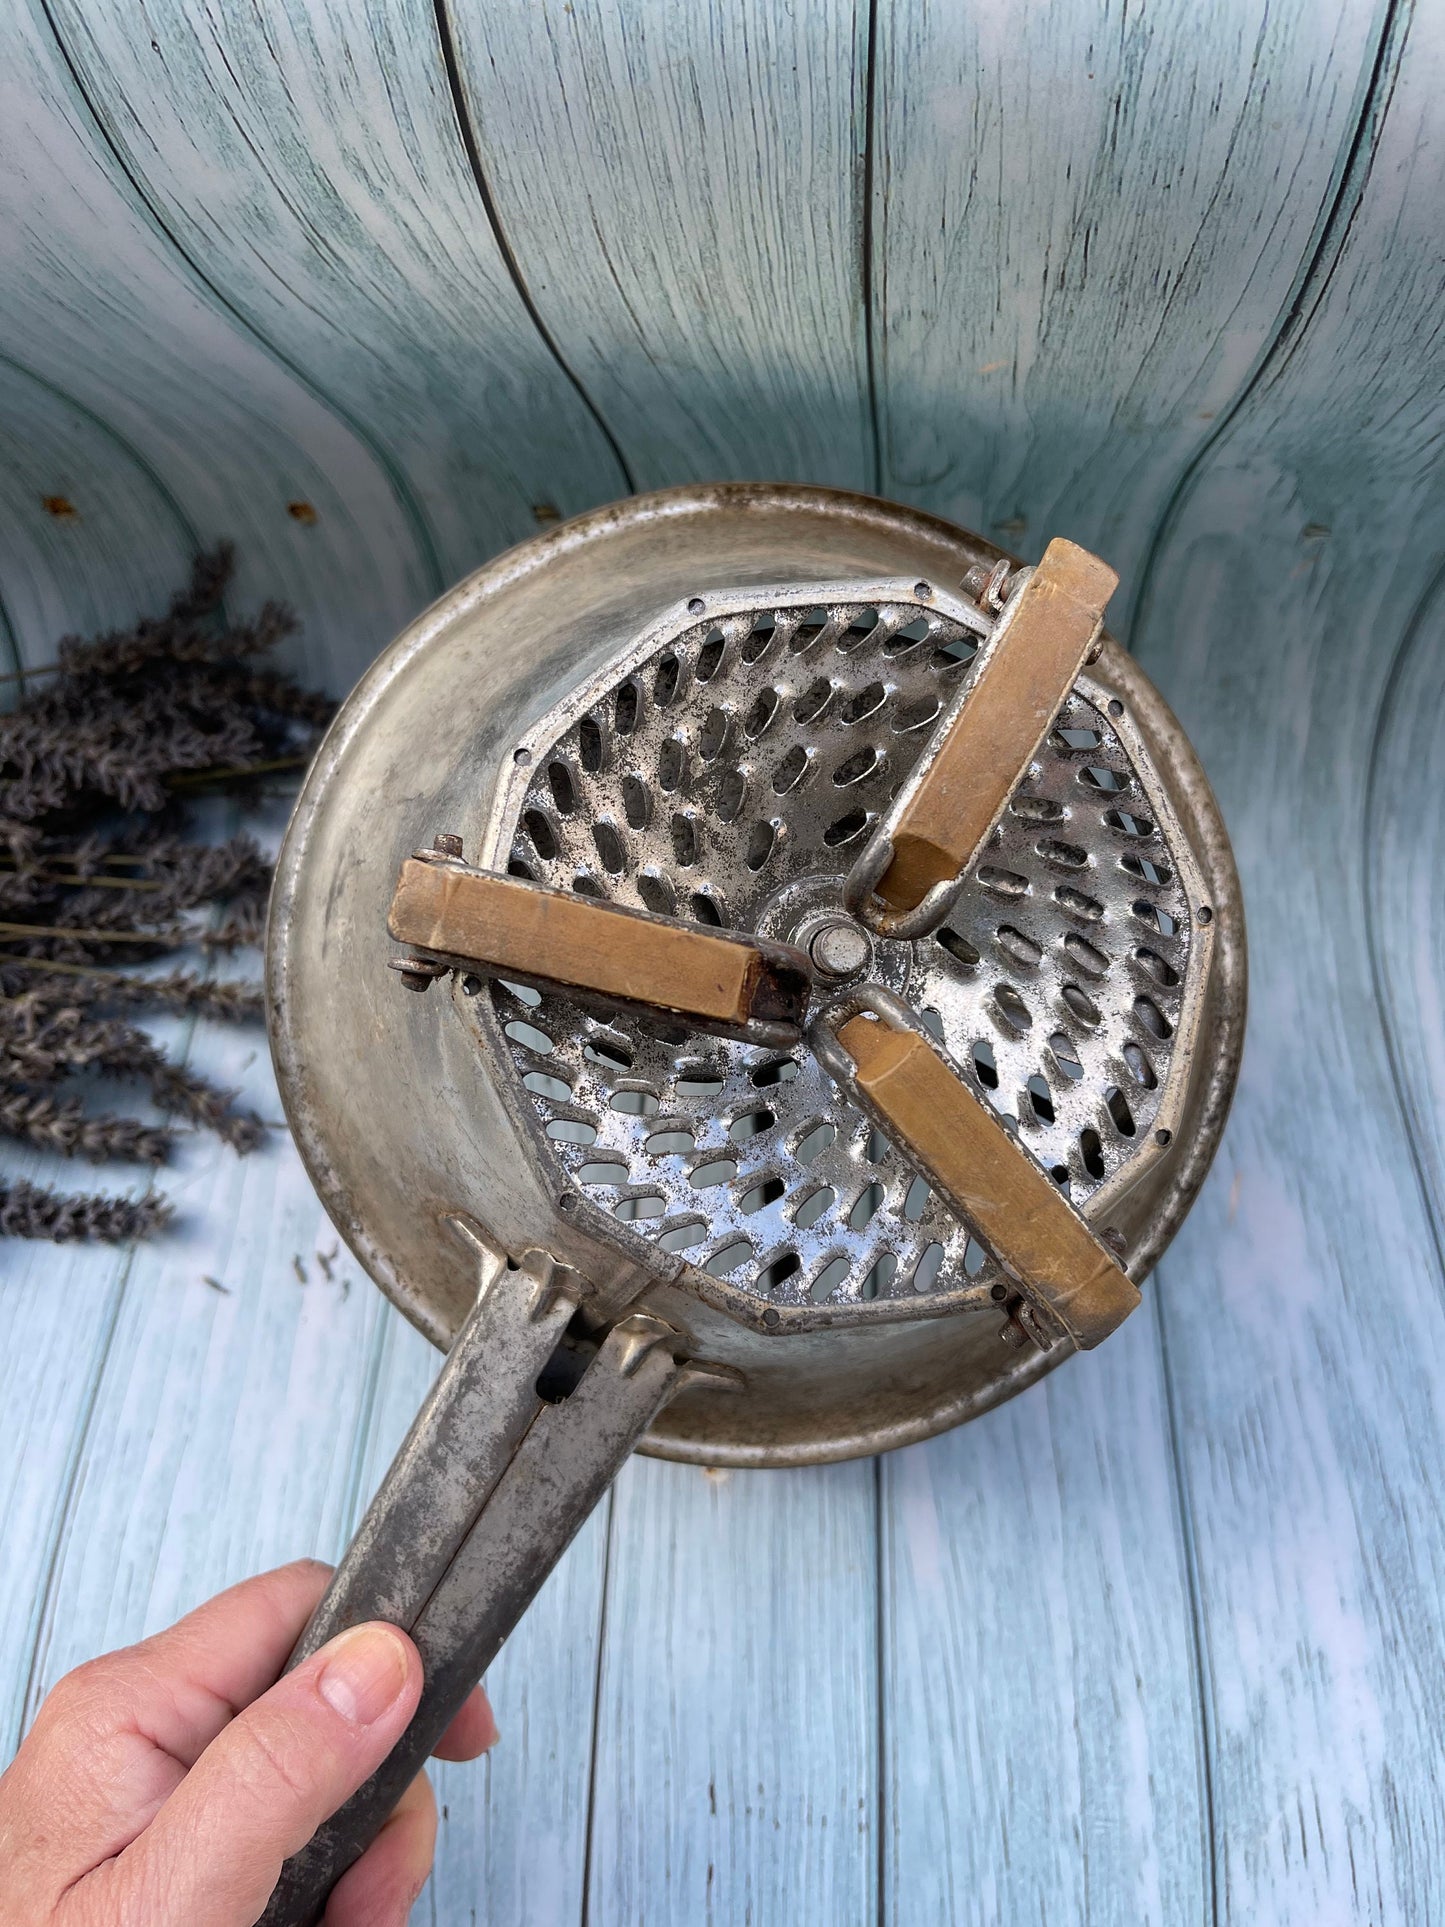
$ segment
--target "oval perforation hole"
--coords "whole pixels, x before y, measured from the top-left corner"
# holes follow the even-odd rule
[[[770,1061],[758,1066],[750,1073],[750,1080],[755,1088],[769,1088],[797,1080],[799,1072],[799,1065],[790,1057]]]
[[[1010,924],[1001,924],[997,930],[997,937],[1000,948],[1014,963],[1026,968],[1036,968],[1042,957],[1042,947],[1025,933]]]
[[[802,654],[817,641],[827,626],[828,618],[826,610],[816,607],[803,613],[789,641],[789,652],[795,654]]]
[[[739,1239],[729,1242],[706,1261],[703,1269],[713,1276],[724,1276],[736,1270],[747,1259],[753,1256],[753,1247],[747,1240]]]
[[[720,904],[714,895],[708,891],[698,891],[691,895],[690,902],[693,919],[698,923],[707,927],[718,928],[724,927],[725,921]]]
[[[799,1229],[809,1229],[823,1218],[831,1208],[835,1200],[836,1192],[832,1186],[822,1186],[807,1193],[793,1214],[793,1221]]]
[[[902,1215],[907,1222],[916,1223],[921,1217],[931,1195],[931,1190],[926,1180],[921,1177],[915,1177],[911,1182],[905,1197]]]
[[[739,768],[731,768],[720,774],[715,795],[714,809],[719,821],[730,823],[736,820],[743,808],[747,787],[745,773]]]
[[[644,871],[637,876],[637,887],[645,908],[656,915],[669,916],[674,913],[676,900],[670,884],[654,872]]]
[[[623,778],[622,789],[624,816],[629,827],[635,830],[645,829],[651,816],[651,793],[645,780],[639,774],[631,773]]]
[[[503,979],[499,979],[501,986],[519,1001],[530,1008],[536,1008],[541,1002],[541,993],[532,986]]]
[[[1099,1180],[1105,1176],[1106,1170],[1102,1149],[1102,1142],[1097,1131],[1091,1127],[1087,1127],[1079,1133],[1080,1149],[1085,1170],[1090,1177]]]
[[[769,1294],[776,1292],[786,1281],[801,1270],[801,1260],[795,1252],[784,1251],[772,1259],[757,1273],[756,1284],[760,1290]]]
[[[663,742],[658,751],[657,776],[659,787],[666,793],[671,794],[679,788],[684,778],[687,756],[685,745],[676,738],[670,738]]]
[[[976,872],[978,883],[993,894],[1008,899],[1021,898],[1029,893],[1030,887],[1028,878],[1022,874],[993,865],[983,865]]]
[[[794,1158],[799,1165],[807,1167],[817,1160],[837,1139],[837,1127],[833,1122],[820,1120],[815,1122],[807,1128],[795,1147]]]
[[[1034,1116],[1043,1123],[1052,1124],[1055,1120],[1055,1111],[1051,1090],[1045,1079],[1039,1074],[1035,1073],[1028,1078],[1026,1087],[1030,1106]]]
[[[856,839],[867,829],[869,820],[867,811],[862,808],[857,808],[836,819],[824,832],[824,843],[831,848],[839,847]]]
[[[742,643],[739,652],[742,660],[749,664],[757,662],[769,649],[777,634],[774,617],[770,615],[759,615],[754,620],[754,625]]]
[[[558,813],[566,817],[575,811],[577,804],[576,790],[571,771],[563,761],[554,759],[547,765],[547,779],[554,803]]]
[[[971,1055],[974,1071],[979,1083],[986,1089],[997,1090],[999,1086],[999,1076],[991,1044],[986,1040],[979,1040],[973,1044]]]
[[[595,822],[592,827],[593,840],[604,868],[610,875],[620,875],[625,868],[625,852],[622,840],[615,826],[604,818]]]
[[[1103,740],[1100,732],[1091,728],[1072,727],[1055,729],[1048,740],[1056,749],[1064,751],[1093,750],[1099,748]]]
[[[933,1289],[941,1272],[945,1255],[944,1246],[936,1241],[928,1244],[920,1255],[913,1271],[911,1282],[915,1292],[926,1293]]]
[[[1082,784],[1107,795],[1125,790],[1128,786],[1128,780],[1122,773],[1107,766],[1087,765],[1077,771],[1077,779]]]
[[[1061,1031],[1053,1034],[1049,1040],[1050,1051],[1060,1070],[1073,1082],[1077,1082],[1083,1078],[1083,1068],[1075,1045],[1066,1033]]]
[[[537,873],[534,867],[520,857],[514,856],[508,860],[507,875],[534,882],[538,880]]]
[[[628,1181],[628,1165],[622,1161],[608,1157],[584,1163],[577,1172],[578,1180],[584,1184],[613,1187],[625,1185]]]
[[[1149,884],[1157,887],[1171,883],[1174,871],[1166,864],[1142,857],[1134,852],[1128,852],[1119,859],[1120,867],[1129,874]]]
[[[1160,1008],[1152,999],[1142,995],[1135,998],[1133,1008],[1135,1016],[1147,1031],[1158,1041],[1166,1041],[1172,1034],[1172,1026]]]
[[[1124,1138],[1133,1138],[1136,1130],[1133,1114],[1121,1089],[1111,1085],[1105,1090],[1105,1104],[1115,1129]]]
[[[645,1150],[651,1157],[682,1156],[690,1155],[695,1147],[695,1138],[692,1132],[672,1125],[650,1135],[645,1141]]]
[[[1150,838],[1155,832],[1155,826],[1152,820],[1136,813],[1112,809],[1104,812],[1103,822],[1118,833],[1138,838]]]
[[[1068,913],[1085,921],[1092,922],[1101,921],[1105,915],[1104,905],[1096,899],[1070,886],[1060,886],[1053,892],[1055,901]]]
[[[1061,820],[1065,813],[1062,805],[1051,798],[1027,795],[1017,795],[1010,800],[1009,809],[1012,814],[1027,821],[1048,823]]]
[[[548,1122],[545,1128],[546,1136],[553,1141],[586,1147],[594,1143],[598,1135],[596,1125],[586,1120],[555,1118]]]
[[[782,1198],[787,1188],[783,1178],[771,1175],[747,1191],[739,1201],[738,1210],[745,1215],[753,1215]]]
[[[549,817],[541,809],[529,808],[523,813],[523,823],[525,830],[538,854],[546,862],[556,858],[560,849],[559,837]]]
[[[584,871],[573,878],[571,886],[574,893],[598,900],[606,900],[607,893],[595,877]]]
[[[1172,915],[1161,907],[1141,899],[1134,902],[1131,907],[1132,913],[1137,920],[1164,936],[1175,935],[1178,927]]]
[[[759,692],[749,709],[744,724],[745,733],[750,740],[760,737],[772,722],[781,701],[779,691],[770,687]]]
[[[1128,1040],[1123,1047],[1123,1055],[1130,1074],[1141,1088],[1151,1090],[1157,1087],[1157,1077],[1151,1061],[1138,1044]]]
[[[870,1302],[887,1293],[898,1268],[897,1253],[886,1251],[879,1255],[862,1282],[859,1295],[863,1301]]]
[[[698,1063],[679,1064],[677,1071],[675,1088],[680,1096],[711,1096],[719,1094],[724,1086],[724,1080],[719,1071],[710,1065]]]
[[[728,1157],[712,1157],[694,1167],[689,1174],[690,1181],[695,1188],[706,1189],[732,1181],[737,1175],[739,1167],[735,1159]]]
[[[1172,988],[1180,982],[1179,973],[1159,953],[1147,947],[1139,947],[1134,954],[1136,959],[1145,972],[1162,988]]]
[[[656,1094],[649,1090],[638,1088],[626,1088],[614,1092],[609,1100],[609,1107],[618,1114],[629,1116],[652,1117],[660,1111],[660,1102]]]
[[[851,755],[836,767],[832,774],[832,781],[836,787],[846,787],[863,780],[873,774],[883,760],[881,753],[876,746],[870,744]]]
[[[556,1047],[553,1038],[536,1026],[520,1019],[514,1019],[504,1026],[505,1035],[535,1054],[542,1055],[550,1054]]]
[[[883,682],[874,680],[845,701],[840,712],[841,719],[845,724],[854,725],[874,715],[886,702],[888,693]]]
[[[942,709],[941,699],[935,694],[926,694],[895,706],[891,720],[892,730],[898,734],[906,734],[924,728],[933,722]]]
[[[1079,935],[1071,932],[1065,935],[1062,941],[1062,947],[1065,953],[1080,971],[1092,978],[1101,978],[1108,972],[1109,960],[1105,954]]]
[[[881,1183],[871,1182],[861,1191],[848,1214],[848,1226],[855,1231],[863,1231],[884,1204],[885,1188]]]
[[[772,778],[772,789],[779,795],[789,793],[797,786],[806,770],[809,758],[806,748],[801,745],[794,745],[779,765]]]
[[[693,1249],[706,1241],[710,1228],[707,1222],[701,1219],[686,1219],[665,1229],[655,1241],[660,1248],[674,1254]]]
[[[712,762],[720,755],[726,743],[731,719],[728,711],[720,706],[714,706],[708,713],[698,737],[698,751],[704,761]]]
[[[618,1036],[593,1034],[583,1046],[584,1059],[611,1069],[629,1070],[633,1063],[633,1051],[628,1041]]]
[[[1081,987],[1073,983],[1065,983],[1059,995],[1069,1012],[1080,1022],[1091,1028],[1096,1028],[1101,1021],[1101,1013],[1098,1007]]]
[[[836,645],[839,653],[848,654],[863,646],[878,628],[879,612],[871,607],[856,612],[840,633]]]
[[[765,866],[773,852],[778,833],[777,825],[765,820],[758,820],[750,832],[745,857],[749,871],[758,872]]]
[[[977,968],[981,960],[981,954],[974,945],[958,933],[945,926],[936,931],[936,941],[963,968],[971,970]]]
[[[817,1274],[811,1286],[809,1295],[814,1302],[820,1302],[828,1298],[846,1282],[851,1270],[850,1262],[846,1257],[836,1256],[829,1260]]]
[[[1032,1025],[1032,1014],[1024,1000],[1014,987],[1006,983],[996,985],[993,994],[993,1001],[997,1012],[1007,1030],[1015,1034],[1021,1034]]]
[[[661,1194],[637,1194],[617,1200],[613,1208],[613,1215],[621,1222],[645,1221],[663,1217],[667,1210],[667,1201]]]
[[[1086,868],[1090,861],[1088,851],[1081,846],[1069,843],[1057,838],[1042,838],[1036,845],[1036,852],[1042,860],[1054,866],[1075,870]]]
[[[681,868],[691,867],[698,859],[696,827],[693,817],[678,811],[671,818],[671,838],[675,863]]]
[[[681,662],[675,653],[669,652],[659,660],[653,680],[653,700],[660,707],[669,707],[677,697],[681,682]]]
[[[932,625],[927,617],[919,616],[897,630],[883,642],[883,653],[890,657],[905,654],[927,640],[932,632]]]
[[[635,681],[629,679],[619,687],[614,698],[614,727],[619,735],[630,735],[636,729],[640,713],[640,691]]]
[[[707,683],[713,679],[721,665],[726,640],[719,628],[710,631],[699,652],[695,673],[698,682]]]
[[[578,725],[578,751],[580,764],[584,772],[590,775],[600,772],[604,761],[605,741],[601,724],[593,715],[583,716]]]
[[[817,677],[795,700],[792,713],[795,721],[805,726],[819,721],[834,695],[834,684],[826,677]]]
[[[759,1106],[743,1113],[734,1119],[727,1133],[735,1143],[743,1144],[771,1129],[776,1122],[775,1112],[764,1106]]]

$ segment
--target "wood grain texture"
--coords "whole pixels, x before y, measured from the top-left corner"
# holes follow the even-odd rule
[[[1141,1309],[1108,1344],[974,1425],[883,1459],[883,1689],[885,1757],[882,1921],[904,1927],[1004,1922],[1203,1923],[1210,1921],[1206,1765],[1199,1745],[1186,1568],[1155,1330],[1153,1287]]]
[[[1208,1188],[1158,1286],[1197,1570],[1221,1919],[1415,1921],[1440,1913],[1443,1634],[1435,1606],[1445,1575],[1439,1488],[1444,1422],[1437,1364],[1445,1338],[1437,1228],[1427,1211],[1374,988],[1364,830],[1377,728],[1395,649],[1439,573],[1445,529],[1437,460],[1442,364],[1432,293],[1438,282],[1442,43],[1424,14],[1398,19],[1373,128],[1302,311],[1305,319],[1184,492],[1152,573],[1138,644],[1201,750],[1231,826],[1251,919],[1253,1033],[1222,1161],[1227,1181]]]
[[[113,430],[0,355],[0,518],[5,530],[0,588],[19,667],[53,662],[58,638],[68,633],[89,633],[115,622],[122,612],[161,609],[186,578],[199,541],[179,505]]]
[[[1124,625],[1152,534],[1181,474],[1276,338],[1328,212],[1358,119],[1381,28],[1377,0],[1231,0],[1210,9],[1207,32],[1193,6],[958,7],[929,0],[897,0],[878,11],[873,222],[876,366],[882,456],[881,493],[937,510],[1032,556],[1056,533],[1102,553],[1124,579],[1114,619]]]
[[[447,0],[464,95],[502,224],[542,319],[619,439],[639,488],[696,479],[794,479],[868,488],[874,472],[867,389],[862,253],[868,14],[863,0],[814,0],[800,7],[759,0],[740,4],[551,0],[490,6]]]
[[[282,0],[201,10],[183,0],[152,0],[143,8],[51,0],[58,35],[108,138],[165,228],[227,305],[344,419],[357,425],[414,506],[436,570],[432,593],[537,527],[535,508],[566,515],[625,493],[628,483],[603,433],[533,324],[495,238],[459,132],[430,0],[403,0],[383,8],[353,0],[299,8]]]
[[[237,596],[242,603],[276,594],[292,602],[308,626],[306,668],[340,688],[439,585],[414,512],[364,441],[228,312],[157,226],[103,140],[54,39],[39,0],[24,0],[0,16],[0,338],[22,366],[120,435],[207,543],[228,535],[239,545]]]
[[[874,1474],[868,1463],[794,1471],[725,1473],[638,1459],[623,1469],[615,1490],[593,1780],[586,1921],[636,1924],[816,1922],[845,1927],[877,1918],[877,1585]]]

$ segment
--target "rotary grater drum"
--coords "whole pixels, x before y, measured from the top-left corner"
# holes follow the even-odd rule
[[[297,1655],[360,1618],[388,1616],[418,1639],[428,1676],[421,1710],[394,1757],[287,1869],[267,1921],[312,1920],[630,1449],[727,1466],[815,1463],[925,1438],[1010,1396],[1124,1318],[1208,1170],[1232,1092],[1243,1028],[1245,933],[1228,839],[1193,751],[1151,683],[1100,627],[1114,575],[1086,552],[1056,541],[1032,571],[957,528],[910,510],[828,491],[747,486],[668,491],[588,515],[512,550],[435,604],[376,664],[339,714],[308,779],[279,866],[268,955],[274,1045],[288,1117],[328,1211],[375,1280],[450,1357]]]

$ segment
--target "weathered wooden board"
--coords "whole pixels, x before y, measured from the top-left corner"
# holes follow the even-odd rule
[[[255,601],[277,594],[292,602],[308,625],[306,666],[338,687],[437,589],[437,576],[411,505],[365,440],[227,309],[151,217],[98,130],[37,0],[0,12],[0,340],[12,358],[121,436],[206,542],[231,536],[239,549],[238,596]]]
[[[538,524],[623,494],[629,484],[599,425],[532,321],[495,234],[458,125],[431,0],[407,0],[382,8],[347,0],[299,8],[280,0],[210,12],[176,0],[127,9],[63,0],[48,9],[64,53],[127,175],[210,289],[370,446],[410,508],[439,590]],[[353,679],[367,659],[359,649],[348,668]]]
[[[1427,1207],[1379,1002],[1372,951],[1386,944],[1405,966],[1427,914],[1421,902],[1403,926],[1369,929],[1380,845],[1381,717],[1399,719],[1399,700],[1384,704],[1400,639],[1409,653],[1445,550],[1445,502],[1434,454],[1441,423],[1437,317],[1442,46],[1421,15],[1397,21],[1382,82],[1382,119],[1360,157],[1293,339],[1287,341],[1185,490],[1152,569],[1138,643],[1203,752],[1230,822],[1251,916],[1254,1020],[1220,1184],[1210,1187],[1159,1286],[1199,1596],[1220,1917],[1236,1921],[1427,1920],[1441,1912],[1442,1821],[1435,1790],[1445,1764],[1445,1643],[1436,1606],[1445,1577],[1439,1470],[1445,1451],[1438,1365],[1445,1342],[1437,1227]],[[1396,785],[1399,806],[1439,812],[1439,799]]]
[[[1328,215],[1356,130],[1382,27],[1376,0],[1228,0],[1202,16],[1190,5],[953,7],[924,1],[879,9],[873,213],[876,373],[882,453],[881,492],[949,515],[1032,557],[1057,533],[1104,554],[1123,578],[1110,626],[1125,625],[1144,556],[1179,478],[1275,340]]]
[[[452,22],[463,92],[499,215],[542,319],[619,440],[639,488],[695,479],[798,479],[868,489],[874,473],[866,362],[864,239],[868,10],[861,0],[810,0],[810,4],[677,5],[655,0],[619,7],[606,0],[540,0],[540,5],[444,6]]]

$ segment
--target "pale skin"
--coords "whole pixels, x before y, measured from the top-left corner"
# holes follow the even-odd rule
[[[328,1580],[327,1568],[306,1560],[251,1579],[214,1598],[163,1633],[82,1666],[56,1684],[0,1783],[0,1927],[254,1927],[284,1862],[381,1763],[408,1723],[421,1691],[422,1667],[414,1644],[394,1627],[370,1624],[342,1635],[285,1678],[277,1677]],[[324,1915],[326,1927],[401,1927],[430,1870],[436,1829],[436,1806],[425,1775],[415,1781],[375,1842],[336,1886]],[[474,1759],[497,1739],[490,1707],[478,1688],[435,1750],[444,1759]]]

